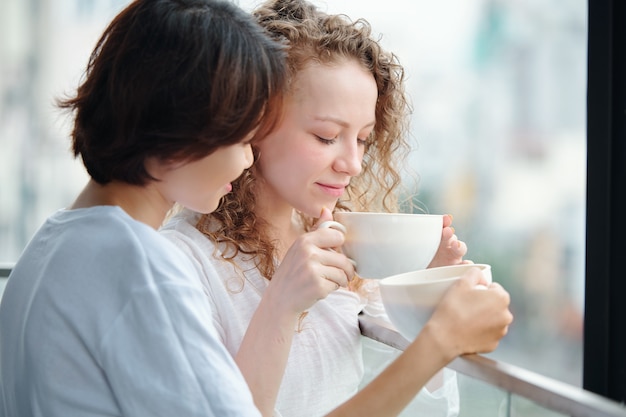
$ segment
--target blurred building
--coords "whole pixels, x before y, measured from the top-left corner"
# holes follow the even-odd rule
[[[70,203],[86,179],[82,166],[70,156],[67,117],[53,106],[56,98],[74,90],[87,62],[88,56],[104,26],[115,12],[126,2],[119,0],[65,0],[61,2],[50,0],[9,0],[0,2],[0,146],[2,150],[0,163],[0,261],[14,261],[41,222],[53,211]]]
[[[586,122],[586,2],[522,1],[487,0],[483,2],[467,60],[454,71],[425,79],[418,90],[427,92],[426,97],[419,97],[414,123],[419,150],[415,155],[415,168],[420,175],[419,194],[431,211],[453,212],[459,236],[468,243],[471,259],[495,264],[498,278],[511,290],[516,321],[505,341],[506,348],[498,350],[494,355],[533,370],[580,385],[581,381],[583,299],[585,246]]]

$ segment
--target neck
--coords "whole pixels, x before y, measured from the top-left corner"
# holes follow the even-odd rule
[[[263,190],[258,190],[260,191],[257,195],[257,206],[256,211],[258,217],[263,219],[268,224],[269,228],[268,232],[271,238],[275,243],[278,258],[281,259],[286,251],[292,244],[304,231],[304,230],[296,211],[292,206],[277,198],[271,197],[271,193],[267,193]]]

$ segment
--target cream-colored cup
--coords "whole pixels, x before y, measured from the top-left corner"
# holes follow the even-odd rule
[[[492,282],[491,266],[486,264],[460,264],[419,270],[388,277],[379,281],[380,292],[385,310],[391,322],[402,335],[409,340],[413,340],[421,330],[432,314],[436,306],[450,286],[471,268],[479,268],[488,284]]]
[[[364,278],[370,278],[379,279],[402,273],[426,268],[433,258],[440,244],[443,225],[443,215],[394,213],[352,212],[335,212],[335,218],[345,229],[346,239],[341,251],[355,261],[357,274]]]

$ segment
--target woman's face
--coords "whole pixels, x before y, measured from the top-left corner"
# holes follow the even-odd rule
[[[172,164],[158,165],[156,169],[152,169],[150,173],[161,181],[153,182],[159,189],[160,194],[171,203],[176,202],[195,211],[202,213],[208,213],[214,211],[217,207],[221,198],[232,189],[231,182],[241,175],[244,170],[250,167],[253,161],[252,152],[250,142],[253,132],[244,141],[236,144],[219,148],[215,152],[197,161]]]
[[[332,64],[310,63],[298,74],[286,99],[284,116],[279,126],[257,145],[260,153],[257,163],[263,189],[258,195],[266,207],[289,206],[316,218],[324,206],[332,209],[352,178],[360,173],[365,143],[374,127],[377,89],[373,75],[365,70],[354,59]]]

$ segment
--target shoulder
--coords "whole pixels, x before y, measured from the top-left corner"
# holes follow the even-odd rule
[[[201,263],[208,262],[212,262],[217,251],[216,244],[210,239],[195,227],[202,214],[193,212],[185,208],[159,229],[159,234],[189,256]]]
[[[196,224],[202,215],[187,210],[183,210],[167,222],[158,232],[183,252],[189,259],[198,272],[205,287],[210,294],[223,294],[223,291],[241,292],[243,285],[244,275],[249,278],[263,282],[263,278],[260,276],[253,259],[249,259],[240,252],[231,256],[230,248],[224,243],[217,243],[197,229]]]
[[[183,209],[183,210],[168,220],[158,231],[169,240],[191,240],[198,241],[202,239],[207,240],[201,232],[196,229],[196,225],[202,214],[191,211],[187,209]]]
[[[93,259],[93,267],[118,270],[120,276],[136,275],[157,277],[187,277],[195,275],[192,265],[184,253],[150,226],[135,220],[118,207],[102,206],[87,209],[73,210],[59,213],[53,220],[60,222],[60,230],[64,236],[61,242],[69,246],[75,258]]]

